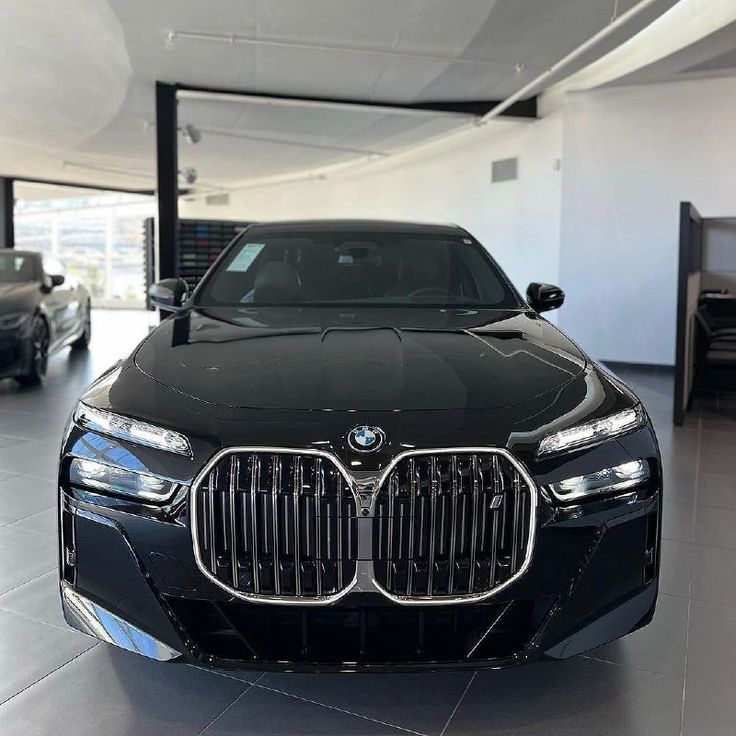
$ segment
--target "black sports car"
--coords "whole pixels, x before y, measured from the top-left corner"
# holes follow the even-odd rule
[[[11,376],[24,385],[37,385],[45,375],[49,355],[70,344],[75,348],[86,349],[91,336],[90,305],[89,293],[82,287],[65,283],[62,267],[51,259],[45,259],[38,253],[8,249],[0,251],[0,379]]]
[[[156,304],[175,311],[129,357],[100,378],[80,400],[64,441],[60,462],[61,596],[68,623],[111,643],[157,658],[192,660],[217,667],[299,670],[362,670],[505,666],[543,657],[566,658],[624,635],[651,621],[657,599],[662,481],[658,449],[651,423],[637,398],[538,313],[562,305],[561,289],[535,282],[523,300],[481,245],[462,228],[385,222],[326,221],[252,225],[232,242],[190,297],[179,279],[161,282],[150,290]]]

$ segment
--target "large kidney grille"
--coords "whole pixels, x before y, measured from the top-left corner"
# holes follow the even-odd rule
[[[400,457],[383,481],[377,494],[370,519],[358,519],[358,507],[347,477],[331,456],[287,451],[235,450],[224,452],[195,485],[192,503],[195,549],[200,566],[213,580],[235,594],[247,598],[319,600],[337,596],[353,584],[358,562],[358,523],[372,523],[371,554],[375,584],[393,597],[409,599],[464,599],[496,589],[519,574],[527,562],[531,544],[534,491],[514,461],[497,451],[442,451]]]

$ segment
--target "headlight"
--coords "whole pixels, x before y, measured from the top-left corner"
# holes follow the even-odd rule
[[[13,312],[11,313],[0,316],[0,330],[5,330],[16,329],[23,325],[30,317],[30,312]]]
[[[593,496],[623,491],[644,483],[649,477],[649,471],[647,463],[642,460],[636,460],[590,474],[567,479],[548,485],[557,500],[564,501],[573,501]]]
[[[640,406],[634,407],[595,421],[573,427],[547,436],[542,439],[537,454],[541,455],[570,450],[598,443],[603,440],[617,436],[643,425],[644,421],[644,413]]]
[[[77,406],[74,415],[74,421],[82,427],[110,436],[126,440],[138,444],[190,457],[192,456],[191,446],[187,438],[182,434],[123,416],[94,408],[80,402]]]
[[[78,458],[74,458],[70,466],[70,483],[75,486],[80,486],[149,501],[164,501],[168,499],[177,486],[174,482],[151,475],[142,474],[95,461]]]

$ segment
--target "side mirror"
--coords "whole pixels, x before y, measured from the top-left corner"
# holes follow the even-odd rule
[[[165,311],[177,311],[188,297],[188,288],[187,284],[183,279],[177,278],[168,278],[160,281],[150,286],[148,292],[151,302],[153,306]]]
[[[51,288],[62,286],[65,282],[65,276],[61,274],[54,274],[50,275]]]
[[[549,284],[533,282],[528,287],[526,294],[529,303],[535,311],[539,313],[559,308],[564,303],[564,293],[559,287]]]

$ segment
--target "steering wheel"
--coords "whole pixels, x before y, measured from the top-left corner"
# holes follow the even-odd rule
[[[407,295],[410,300],[416,297],[425,296],[427,297],[432,296],[437,296],[441,297],[446,300],[448,293],[439,287],[423,287],[418,289],[417,289]]]

